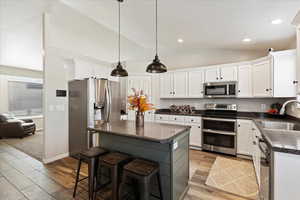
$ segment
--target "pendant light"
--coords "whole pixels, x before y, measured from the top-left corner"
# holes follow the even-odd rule
[[[118,9],[119,17],[118,15],[119,19],[118,17],[119,23],[119,28],[118,26],[119,30],[118,43],[118,56],[119,60],[117,65],[115,69],[112,70],[111,75],[112,76],[120,77],[124,77],[128,76],[128,73],[123,67],[120,60],[121,60],[121,56],[120,58],[121,52],[121,24],[120,26],[121,22],[121,2],[123,2],[123,0],[117,0],[118,2]]]
[[[155,58],[152,63],[148,65],[146,71],[150,73],[162,73],[167,72],[167,67],[163,64],[160,61],[158,55],[158,5],[157,0],[156,1],[156,5],[155,9],[156,13],[155,18],[156,16],[156,53]]]

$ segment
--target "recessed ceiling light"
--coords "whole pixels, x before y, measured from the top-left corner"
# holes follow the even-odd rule
[[[244,37],[243,42],[250,42],[253,41],[249,38],[245,38]]]
[[[272,20],[271,23],[275,25],[281,24],[283,22],[282,19],[274,19],[276,20]]]
[[[176,41],[178,41],[178,43],[183,43],[184,41],[184,40],[180,38]]]

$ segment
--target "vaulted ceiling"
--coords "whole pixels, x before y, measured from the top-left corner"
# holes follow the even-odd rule
[[[300,8],[300,0],[190,0],[186,1],[180,0],[159,0],[159,32],[161,49],[169,51],[188,51],[208,48],[238,50],[264,50],[272,47],[276,49],[284,49],[295,37],[295,28],[290,24]],[[122,34],[129,39],[146,48],[153,48],[154,36],[154,18],[155,0],[125,0],[122,6]],[[110,29],[117,31],[117,0],[61,0],[66,4]],[[284,22],[280,25],[272,25],[271,21],[280,18]],[[246,37],[252,39],[252,42],[246,44],[241,41]],[[177,41],[178,38],[182,38],[185,42],[180,45]]]

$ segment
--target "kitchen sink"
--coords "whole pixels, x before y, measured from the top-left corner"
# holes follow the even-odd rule
[[[266,121],[262,121],[260,122],[263,128],[266,129],[278,130],[295,131],[300,131],[300,125],[298,124],[287,122],[282,122]]]

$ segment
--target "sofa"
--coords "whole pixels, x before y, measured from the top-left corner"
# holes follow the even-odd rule
[[[22,119],[22,120],[15,117],[13,117],[7,114],[0,114],[0,138],[22,138],[30,134],[35,134],[36,128],[36,126],[32,119],[25,119],[27,120]]]

